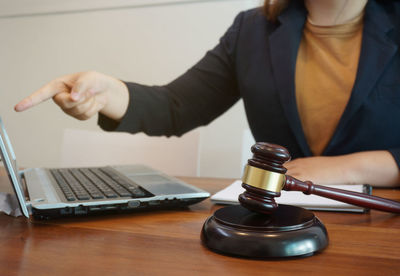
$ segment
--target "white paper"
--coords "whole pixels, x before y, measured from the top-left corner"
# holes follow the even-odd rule
[[[22,215],[18,202],[17,197],[13,194],[2,192],[0,192],[0,212],[3,212],[8,215],[12,216],[17,217]]]
[[[281,197],[276,197],[275,199],[278,204],[285,204],[298,206],[313,210],[327,210],[342,211],[363,212],[364,208],[352,205],[338,201],[314,195],[306,195],[301,192],[293,191],[287,191],[281,190]],[[237,180],[227,187],[213,195],[211,199],[214,203],[227,204],[238,204],[238,196],[245,191],[241,185],[243,181]],[[325,186],[330,187],[362,193],[364,192],[364,185],[327,185]]]

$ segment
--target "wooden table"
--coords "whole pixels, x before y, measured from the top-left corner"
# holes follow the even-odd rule
[[[237,258],[220,255],[210,251],[201,244],[200,233],[204,221],[219,207],[212,204],[209,199],[183,210],[146,212],[111,216],[84,217],[42,221],[28,220],[22,217],[15,218],[0,214],[0,275],[130,275],[324,275],[400,275],[400,216],[372,210],[369,214],[360,214],[325,212],[316,212],[317,216],[323,221],[328,230],[330,243],[326,250],[312,257],[280,260],[254,260]],[[213,193],[229,184],[232,180],[181,177],[185,181]],[[373,194],[400,201],[400,190],[375,189]],[[0,186],[9,185],[3,176]]]

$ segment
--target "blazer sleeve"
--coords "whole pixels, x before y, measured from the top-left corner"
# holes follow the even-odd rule
[[[185,73],[167,85],[161,86],[149,86],[127,82],[130,98],[127,112],[119,123],[99,114],[98,123],[101,128],[107,131],[121,131],[133,133],[143,132],[148,135],[157,136],[163,135],[168,136],[174,135],[179,136],[199,126],[206,125],[226,111],[240,98],[235,73],[235,51],[243,14],[241,13],[236,18],[233,24],[225,33],[215,48],[207,52],[202,59]]]
[[[392,149],[387,150],[391,153],[395,160],[399,169],[400,169],[400,148],[390,148]]]

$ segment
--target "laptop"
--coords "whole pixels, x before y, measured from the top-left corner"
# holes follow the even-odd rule
[[[19,171],[17,166],[16,157],[2,120],[0,119],[0,156],[3,162],[23,214],[27,219],[31,215],[36,219],[46,219],[67,216],[74,216],[146,209],[182,207],[197,203],[211,195],[207,192],[149,167],[142,165],[133,165],[77,168],[33,168]]]

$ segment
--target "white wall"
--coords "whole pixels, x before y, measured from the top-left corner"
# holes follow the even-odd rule
[[[94,70],[115,76],[121,79],[134,81],[147,84],[164,84],[181,74],[203,56],[206,51],[215,45],[239,11],[253,7],[261,2],[257,0],[173,1],[160,0],[146,1],[136,0],[102,1],[16,1],[0,0],[0,114],[3,118],[16,151],[17,157],[21,166],[58,166],[60,161],[62,133],[64,128],[74,128],[92,130],[98,130],[95,118],[82,123],[63,114],[54,103],[50,101],[23,113],[16,113],[12,110],[15,103],[55,77],[77,71]],[[199,176],[239,177],[241,173],[241,146],[243,129],[248,128],[241,101],[225,114],[208,126],[200,129],[200,153]],[[64,3],[60,7],[53,2]]]

